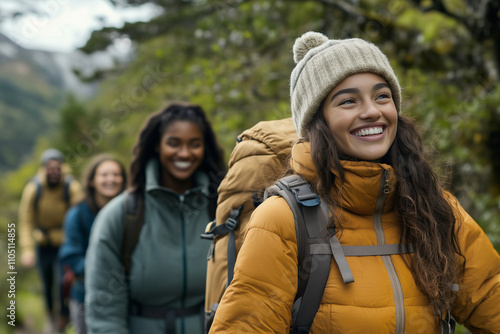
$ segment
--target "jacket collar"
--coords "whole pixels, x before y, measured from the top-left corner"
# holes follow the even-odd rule
[[[151,158],[146,165],[146,183],[145,188],[146,192],[149,192],[157,190],[166,191],[173,193],[176,193],[169,189],[161,186],[160,179],[160,161],[156,158]],[[208,176],[203,171],[197,170],[194,175],[195,178],[194,187],[186,192],[184,195],[189,193],[198,191],[207,196],[209,195],[209,180]]]
[[[393,203],[394,191],[396,183],[395,173],[391,166],[386,164],[363,161],[340,161],[344,171],[344,183],[341,182],[338,169],[330,171],[336,176],[335,183],[331,193],[335,201],[341,208],[355,213],[361,215],[369,215],[373,214],[376,202],[381,190],[381,184],[388,176],[389,193],[384,206],[384,212],[393,209]],[[308,181],[312,183],[316,181],[318,177],[316,169],[312,161],[310,150],[310,143],[298,143],[292,148],[291,167],[296,173],[300,174]]]

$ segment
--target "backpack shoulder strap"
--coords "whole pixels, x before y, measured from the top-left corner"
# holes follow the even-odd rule
[[[89,214],[85,200],[83,200],[77,204],[78,214],[78,227],[79,231],[82,236],[86,236],[84,245],[86,250],[88,247],[89,240],[88,238],[90,234],[90,229],[88,228],[86,223],[90,217],[88,217]]]
[[[266,192],[266,196],[279,195],[286,200],[294,215],[298,252],[298,276],[299,283],[294,305],[292,309],[293,325],[292,333],[308,333],[320,304],[330,269],[331,253],[315,251],[318,249],[329,248],[328,241],[324,240],[327,217],[321,206],[321,201],[318,195],[312,191],[310,184],[299,175],[290,175],[279,180],[275,186],[269,188]],[[313,270],[312,263],[316,264]]]
[[[63,192],[63,197],[65,202],[68,206],[69,208],[70,204],[70,185],[73,180],[73,178],[72,176],[68,176],[65,178],[65,182]]]
[[[215,189],[215,192],[210,194],[208,205],[210,220],[214,220],[216,216],[217,201],[218,199],[217,192]]]
[[[39,201],[41,197],[42,191],[42,186],[38,176],[36,176],[32,178],[32,182],[35,184],[36,188],[36,190],[34,202],[34,205],[35,215],[38,211],[38,207]]]
[[[129,277],[131,268],[131,257],[134,250],[138,242],[140,233],[143,223],[143,217],[139,217],[138,211],[138,198],[136,194],[127,192],[125,200],[125,218],[124,235],[122,245],[121,256],[122,262],[124,266],[126,276]]]
[[[236,260],[236,245],[235,234],[234,232],[238,226],[239,222],[239,217],[244,206],[239,207],[231,210],[229,216],[226,221],[222,224],[218,225],[215,224],[215,220],[208,226],[208,230],[203,234],[201,234],[201,238],[209,240],[213,240],[218,237],[229,234],[228,242],[227,247],[227,273],[226,288],[231,283],[233,276],[234,272],[234,268]],[[208,260],[213,256],[214,246],[213,242],[210,249],[208,253],[207,260]]]
[[[42,194],[42,186],[38,176],[36,176],[32,178],[32,180],[36,186],[36,191],[34,203],[35,211],[39,210],[38,209],[38,204]],[[65,202],[69,207],[70,203],[70,185],[73,180],[73,176],[67,176],[65,180],[65,182],[63,190],[63,198]]]

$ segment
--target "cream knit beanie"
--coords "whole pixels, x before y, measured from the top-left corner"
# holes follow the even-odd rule
[[[316,32],[308,32],[296,39],[293,48],[293,54],[296,65],[291,74],[290,87],[292,117],[299,137],[303,139],[307,127],[323,100],[332,90],[336,86],[349,76],[358,73],[368,72],[378,74],[386,80],[391,89],[397,111],[400,112],[401,104],[401,89],[397,78],[386,56],[373,44],[357,38],[340,40],[330,40],[323,34]]]

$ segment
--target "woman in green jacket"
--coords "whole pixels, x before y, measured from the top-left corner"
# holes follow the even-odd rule
[[[86,261],[86,325],[89,333],[203,333],[203,310],[207,252],[209,247],[209,242],[200,238],[206,225],[213,217],[216,200],[216,190],[225,170],[222,151],[216,141],[216,137],[201,107],[196,105],[171,104],[161,111],[152,115],[146,122],[133,149],[133,158],[130,165],[130,187],[126,193],[115,198],[100,211],[93,226]],[[138,242],[135,246],[130,238],[132,234],[125,234],[125,227],[129,227],[126,216],[139,224]],[[132,248],[132,252],[124,250]]]

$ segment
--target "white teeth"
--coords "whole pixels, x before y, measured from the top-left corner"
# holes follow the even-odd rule
[[[354,134],[357,136],[365,136],[370,135],[379,134],[383,132],[383,128],[381,127],[375,127],[373,128],[363,129],[355,132]]]
[[[192,164],[191,162],[187,162],[177,161],[173,163],[175,164],[174,165],[179,168],[187,168],[191,166]]]

